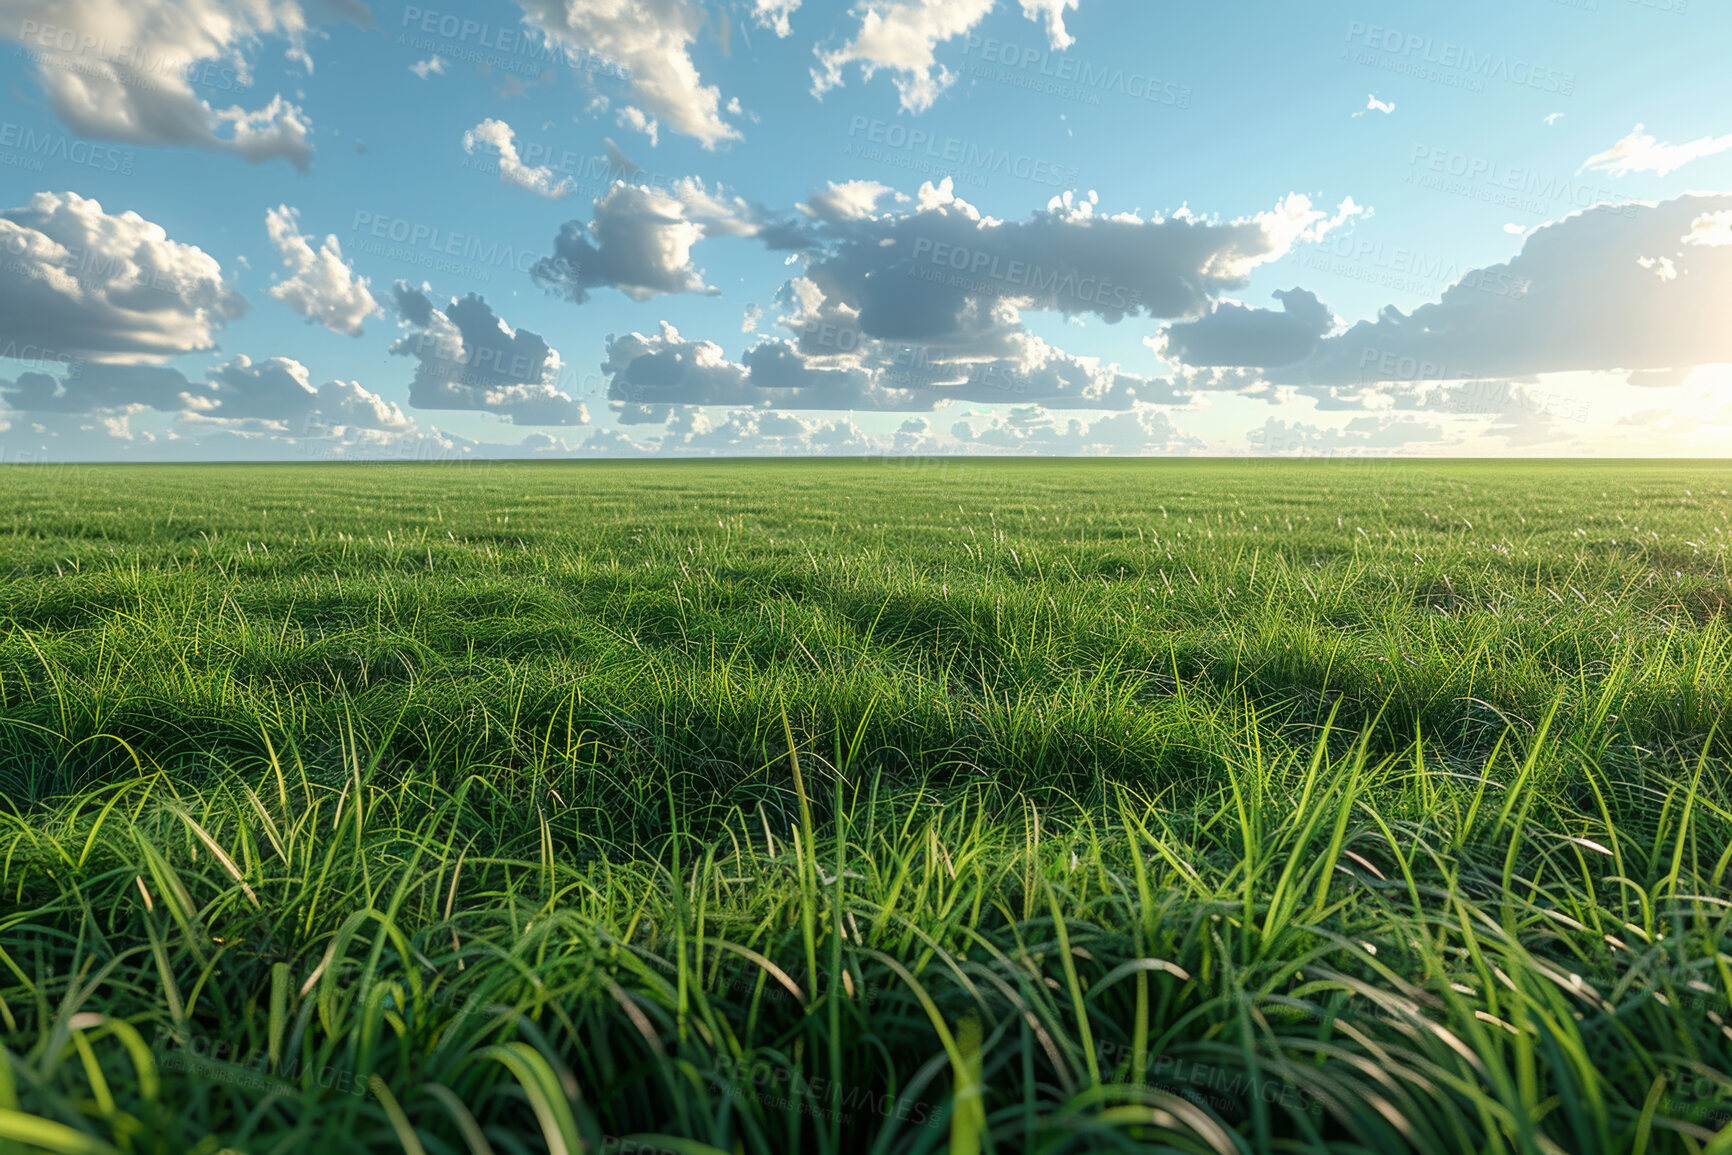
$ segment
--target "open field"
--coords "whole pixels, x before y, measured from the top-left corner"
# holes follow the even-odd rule
[[[0,1136],[64,1152],[950,1151],[1732,1152],[1732,470],[1722,463],[812,462],[3,469],[0,487]]]

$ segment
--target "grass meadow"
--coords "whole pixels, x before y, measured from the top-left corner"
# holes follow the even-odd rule
[[[5,468],[0,485],[0,1148],[71,1153],[473,1153],[950,1152],[1732,1152],[1732,468],[1706,463],[882,460],[859,461]]]

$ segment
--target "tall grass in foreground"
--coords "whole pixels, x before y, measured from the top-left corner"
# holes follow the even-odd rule
[[[1732,659],[1729,478],[1717,465],[1416,465],[1371,472],[1299,464],[997,462],[898,471],[870,464],[0,471],[0,1151],[103,1152],[912,1152],[1235,1151],[1732,1152]]]
[[[1700,762],[1671,781],[1612,774],[1541,727],[1504,743],[1481,777],[1452,776],[1427,763],[1423,743],[1374,759],[1363,742],[1274,755],[1250,728],[1226,755],[1221,786],[1184,804],[1109,783],[1107,805],[1058,817],[1016,797],[900,786],[854,771],[856,734],[833,733],[762,769],[786,805],[732,809],[708,837],[692,836],[676,808],[662,842],[622,856],[587,831],[583,769],[553,770],[535,797],[509,797],[485,776],[380,767],[357,732],[335,780],[322,780],[288,748],[189,788],[145,764],[135,778],[0,821],[4,887],[0,1136],[52,1151],[874,1151],[1142,1150],[1725,1151],[1732,1148],[1731,908],[1732,810],[1723,768]],[[1581,812],[1539,785],[1566,779],[1596,800]]]

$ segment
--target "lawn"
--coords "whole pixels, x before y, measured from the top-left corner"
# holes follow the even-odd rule
[[[872,460],[859,461],[5,468],[0,478],[0,1147],[69,1152],[994,1152],[1169,1151],[1732,1152],[1732,468],[1708,463]]]

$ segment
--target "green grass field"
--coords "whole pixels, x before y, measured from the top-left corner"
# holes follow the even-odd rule
[[[0,1144],[61,1152],[988,1152],[1169,1151],[1732,1152],[1732,470],[1723,464],[877,461],[6,469],[0,481]]]

